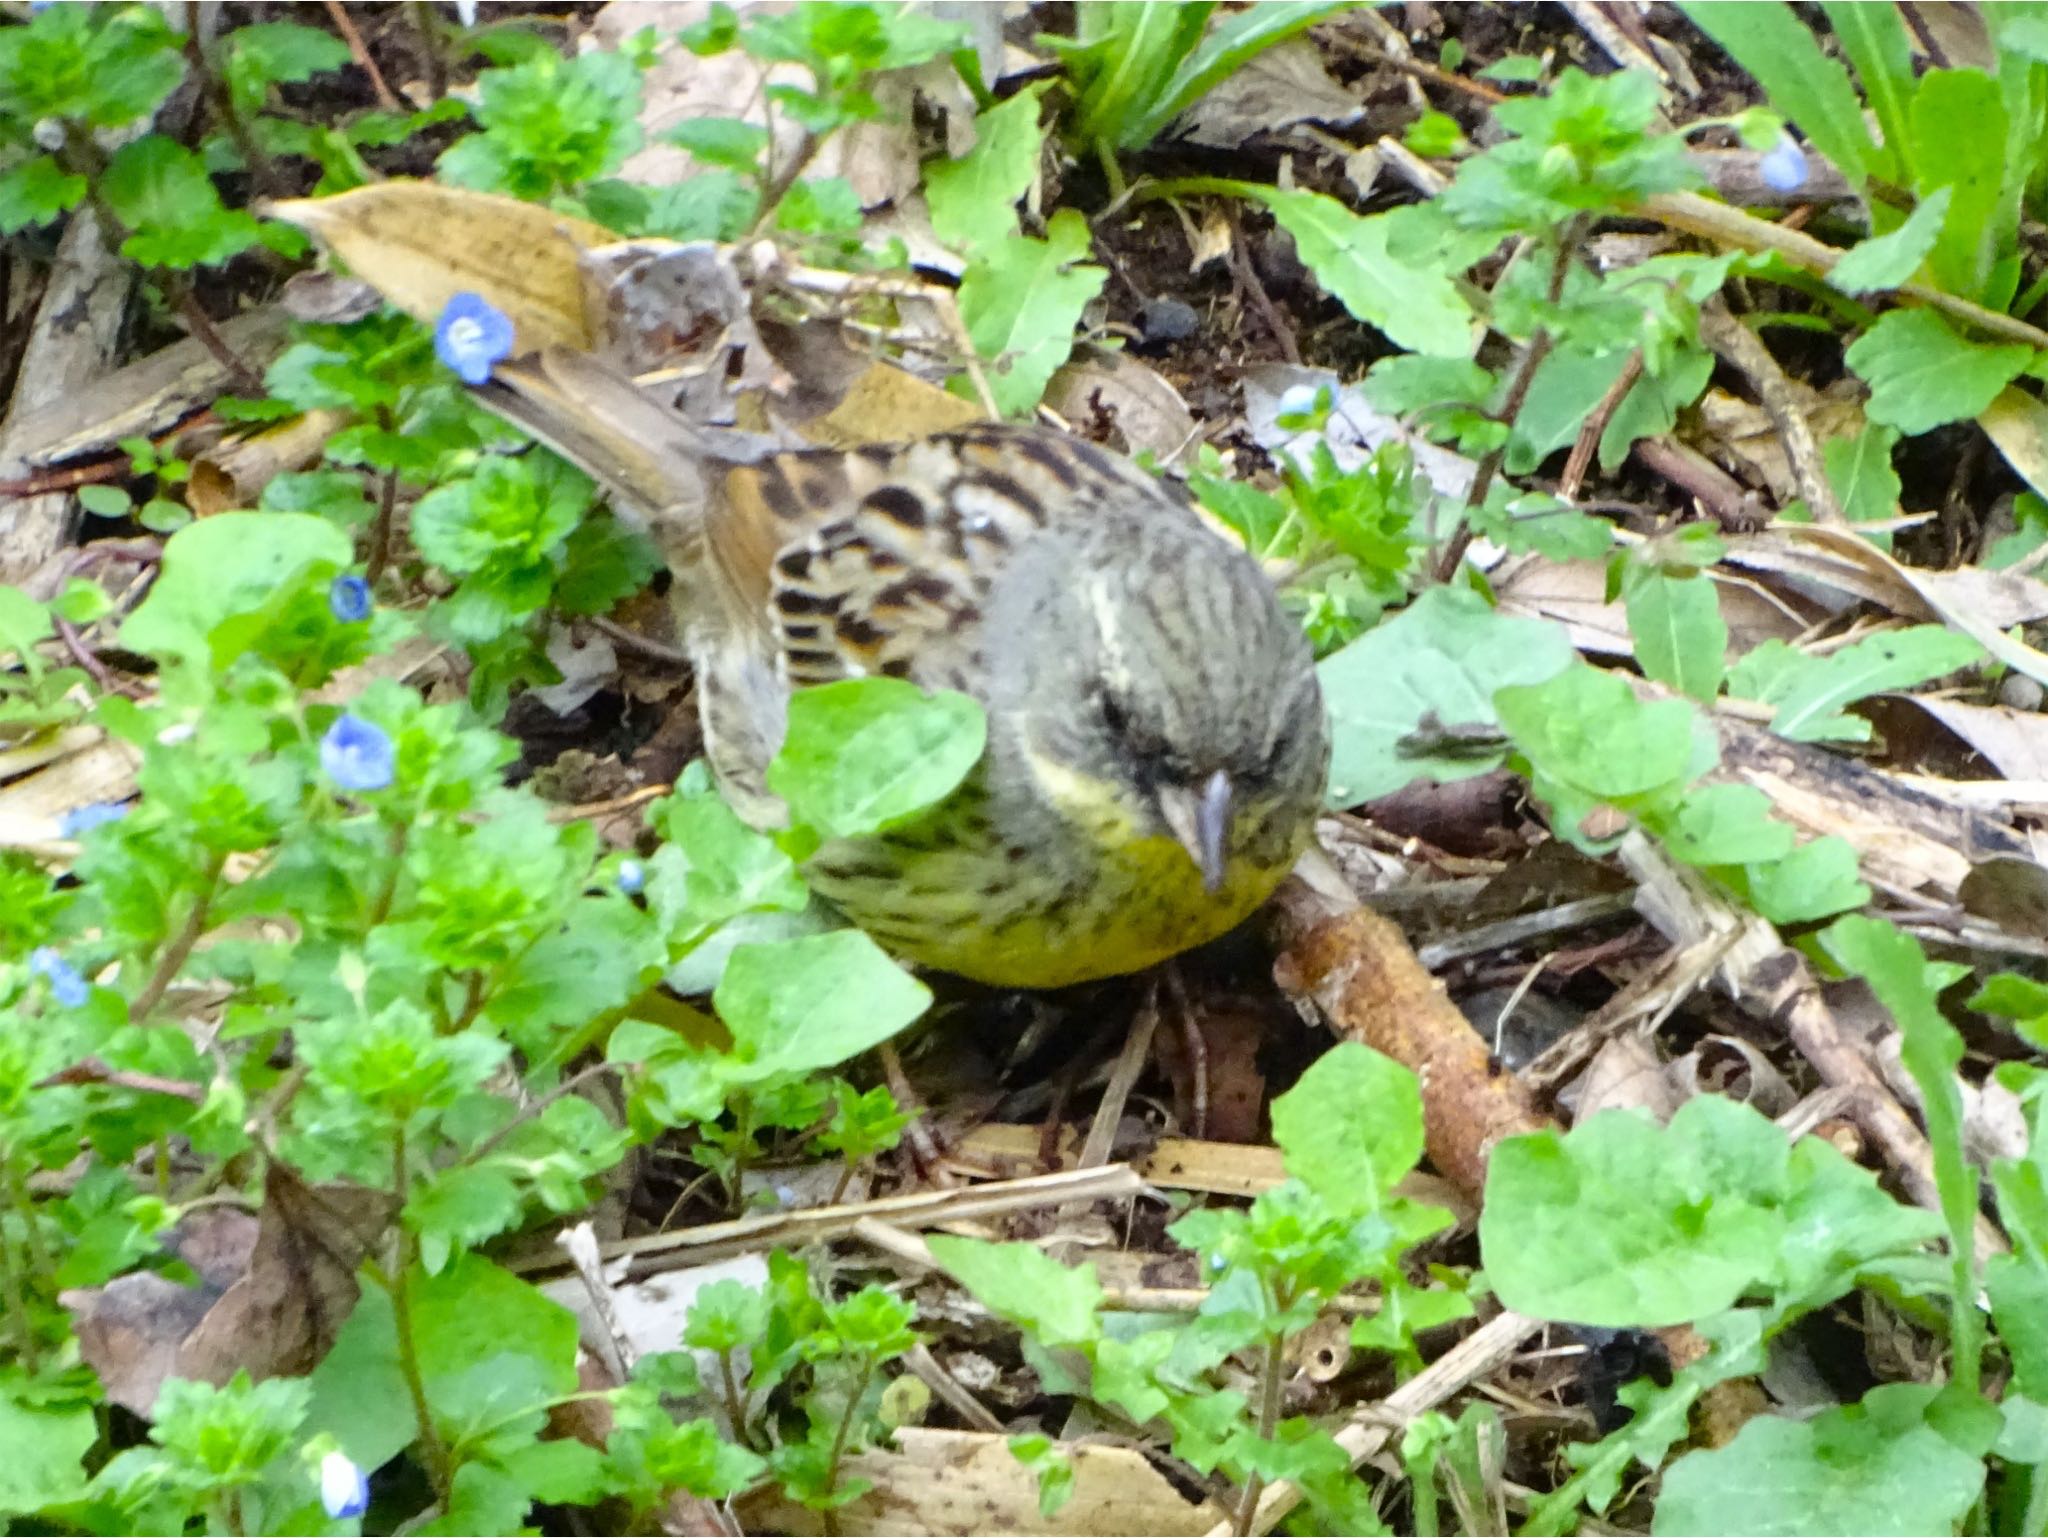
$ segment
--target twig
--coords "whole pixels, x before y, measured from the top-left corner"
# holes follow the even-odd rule
[[[1559,482],[1557,494],[1564,501],[1575,503],[1594,453],[1615,411],[1643,373],[1644,357],[1642,348],[1638,347],[1632,351],[1621,372],[1583,423]]]
[[[1545,326],[1534,334],[1524,352],[1495,420],[1512,428],[1529,393],[1535,377],[1553,344],[1552,332]],[[1584,223],[1583,216],[1575,216],[1559,234],[1547,295],[1553,307],[1561,301],[1562,292]],[[1504,462],[1511,433],[1481,461],[1464,504],[1468,513],[1484,507],[1492,482]],[[1456,573],[1474,536],[1470,516],[1461,521],[1435,566],[1437,581],[1449,582]]]
[[[1113,1165],[1098,1169],[1067,1171],[949,1191],[921,1191],[842,1206],[763,1214],[697,1226],[672,1233],[620,1241],[605,1247],[606,1260],[629,1259],[636,1275],[653,1274],[778,1245],[788,1248],[838,1239],[852,1233],[859,1222],[871,1218],[898,1225],[931,1226],[1083,1200],[1112,1200],[1139,1194],[1145,1183],[1127,1166]],[[545,1263],[523,1269],[548,1269]]]
[[[1697,451],[1669,436],[1639,439],[1631,451],[1648,468],[1695,498],[1725,531],[1733,533],[1752,532],[1769,521],[1769,516],[1758,497]]]
[[[1299,366],[1302,361],[1294,329],[1274,303],[1252,265],[1240,223],[1233,212],[1227,215],[1230,231],[1229,260],[1239,287],[1248,295],[1290,365]]]
[[[341,0],[324,0],[325,8],[336,29],[349,49],[353,60],[365,73],[381,108],[395,114],[404,112],[404,107],[391,90],[369,52],[361,35]]]
[[[1076,1162],[1078,1168],[1097,1168],[1107,1164],[1124,1107],[1150,1056],[1151,1044],[1159,1022],[1158,987],[1156,980],[1147,990],[1145,1001],[1132,1023]]]
[[[1718,295],[1700,306],[1701,337],[1715,353],[1748,377],[1781,439],[1797,486],[1816,522],[1844,527],[1848,523],[1827,477],[1817,442],[1788,378],[1757,335],[1735,318]]]
[[[1736,249],[1775,252],[1797,267],[1825,276],[1847,252],[1805,235],[1692,193],[1665,193],[1646,198],[1636,211],[1669,226]],[[2048,333],[2013,317],[1922,285],[1907,283],[1892,291],[1896,297],[1933,307],[2002,340],[2017,342],[2036,349],[2048,348]]]
[[[1544,1328],[1543,1322],[1505,1311],[1468,1336],[1378,1404],[1362,1408],[1354,1420],[1334,1434],[1355,1467],[1376,1454],[1408,1422],[1490,1375],[1513,1358],[1528,1338]],[[1248,1530],[1255,1533],[1269,1533],[1301,1500],[1300,1491],[1289,1480],[1274,1481],[1262,1494]],[[1231,1522],[1212,1527],[1207,1538],[1228,1538],[1236,1529]]]

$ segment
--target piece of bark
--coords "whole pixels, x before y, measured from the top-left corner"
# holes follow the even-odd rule
[[[86,385],[104,372],[116,346],[135,273],[102,240],[98,220],[89,210],[80,210],[72,219],[58,247],[56,263],[22,357],[12,402],[0,434],[0,479],[8,478],[5,467],[23,456],[26,447],[36,441],[38,418],[80,399]],[[74,539],[79,514],[71,494],[67,491],[0,501],[0,583],[15,584]]]

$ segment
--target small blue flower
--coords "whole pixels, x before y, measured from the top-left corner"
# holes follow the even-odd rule
[[[368,619],[372,609],[372,598],[370,588],[365,578],[355,574],[343,574],[334,578],[330,585],[328,599],[331,611],[337,619],[345,623],[353,623]]]
[[[367,1510],[369,1495],[367,1476],[346,1454],[337,1450],[324,1455],[319,1468],[319,1482],[322,1507],[331,1520],[351,1520],[361,1518]]]
[[[345,714],[334,722],[320,742],[320,762],[325,773],[336,786],[345,791],[365,792],[384,789],[392,783],[395,771],[395,750],[389,735],[380,727],[354,714]]]
[[[1276,424],[1289,431],[1311,431],[1320,429],[1329,414],[1331,404],[1328,386],[1297,382],[1284,392],[1276,406]]]
[[[90,995],[90,986],[80,973],[52,947],[44,946],[32,952],[29,965],[32,973],[45,979],[55,1000],[65,1008],[76,1008],[86,1003]]]
[[[1806,155],[1789,133],[1782,133],[1776,145],[1760,159],[1760,172],[1765,184],[1782,193],[1794,192],[1806,182],[1809,173]]]
[[[644,890],[646,877],[645,867],[639,860],[630,859],[623,862],[618,869],[616,881],[618,890],[628,896],[638,895]]]
[[[514,328],[510,318],[474,292],[462,291],[451,297],[438,320],[433,341],[439,359],[469,385],[482,384],[489,379],[494,364],[509,355],[514,341]]]
[[[126,815],[128,808],[123,802],[94,802],[75,808],[65,813],[59,822],[59,836],[65,839],[77,839],[92,828],[117,820]]]

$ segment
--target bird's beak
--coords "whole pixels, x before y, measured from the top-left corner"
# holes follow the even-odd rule
[[[1159,807],[1169,828],[1200,869],[1205,891],[1214,894],[1223,886],[1234,793],[1233,783],[1225,771],[1218,770],[1194,787],[1173,786],[1159,791]]]

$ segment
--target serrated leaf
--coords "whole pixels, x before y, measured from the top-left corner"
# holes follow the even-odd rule
[[[1770,729],[1794,741],[1861,740],[1869,735],[1867,724],[1838,714],[1842,707],[1875,693],[1908,688],[1981,660],[1983,653],[1975,641],[1943,626],[1930,624],[1882,633],[1819,658],[1802,655],[1781,642],[1767,642],[1754,649],[1730,672],[1730,694],[1778,707]]]
[[[1390,229],[1381,216],[1360,216],[1324,194],[1244,184],[1239,189],[1264,204],[1294,239],[1299,257],[1315,274],[1318,281],[1356,317],[1377,327],[1401,348],[1428,356],[1463,358],[1471,356],[1476,339],[1473,313],[1449,274],[1401,261],[1389,248]]]
[[[1943,317],[1929,308],[1890,310],[1846,350],[1846,362],[1872,387],[1866,413],[1871,420],[1912,435],[1980,413],[2035,357],[2033,349],[2017,344],[1980,344],[1960,338]]]
[[[846,680],[799,690],[792,696],[784,745],[767,770],[768,788],[788,804],[793,820],[829,838],[860,837],[898,825],[937,803],[959,785],[980,758],[986,739],[986,719],[973,698],[953,691],[927,692],[904,680],[876,677]]]
[[[930,1006],[931,992],[894,962],[867,936],[852,929],[777,942],[743,945],[733,951],[713,996],[716,1009],[732,1034],[747,1080],[835,1067],[886,1040],[917,1019]]]
[[[1748,1106],[1706,1094],[1685,1103],[1662,1129],[1640,1111],[1610,1109],[1562,1134],[1550,1132],[1507,1139],[1494,1150],[1487,1176],[1479,1233],[1486,1274],[1504,1305],[1537,1317],[1612,1327],[1669,1325],[1712,1315],[1760,1286],[1802,1294],[1831,1280],[1846,1291],[1858,1260],[1915,1248],[1934,1228],[1929,1214],[1904,1207],[1878,1188],[1873,1176],[1811,1138],[1791,1149],[1769,1120]]]
[[[1661,836],[1673,855],[1689,864],[1703,867],[1741,865],[1779,860],[1791,853],[1796,840],[1792,827],[1770,817],[1770,799],[1755,786],[1743,784],[1711,784],[1689,791]]]
[[[969,1238],[934,1233],[928,1241],[938,1262],[989,1310],[1030,1332],[1037,1342],[1052,1348],[1089,1345],[1102,1334],[1102,1293],[1093,1264],[1064,1265],[1034,1245],[1022,1243],[996,1244]]]
[[[1086,219],[1076,210],[1063,207],[1048,221],[1046,240],[1017,237],[980,253],[963,276],[957,299],[961,320],[979,356],[989,364],[988,383],[1000,410],[1009,416],[1035,408],[1051,376],[1072,351],[1075,328],[1088,302],[1099,292],[1107,273],[1100,267],[1079,265],[1092,247]]]
[[[1896,1383],[1873,1388],[1859,1404],[1828,1409],[1807,1422],[1766,1413],[1748,1421],[1730,1444],[1681,1456],[1665,1471],[1652,1529],[1656,1536],[1758,1532],[1787,1535],[1951,1533],[1976,1501],[1986,1479],[1983,1459],[1953,1444],[1927,1417],[1936,1385]]]
[[[1272,1101],[1273,1138],[1282,1150],[1286,1169],[1338,1211],[1363,1213],[1377,1210],[1395,1183],[1413,1169],[1423,1151],[1422,1099],[1413,1071],[1358,1042],[1344,1042],[1318,1058],[1292,1089]]]
[[[1952,195],[1950,187],[1942,186],[1922,201],[1904,223],[1888,234],[1860,242],[1837,261],[1827,274],[1828,283],[1842,292],[1854,295],[1896,288],[1910,279],[1940,238]]]
[[[925,193],[934,233],[950,247],[969,253],[1013,237],[1018,229],[1015,205],[1028,190],[1037,171],[1044,136],[1039,124],[1041,87],[1032,87],[975,117],[975,147],[958,159],[931,162],[925,172]]]
[[[1332,722],[1333,757],[1328,798],[1331,806],[1346,806],[1385,795],[1421,778],[1447,783],[1490,771],[1502,761],[1503,749],[1497,747],[1473,756],[1422,755],[1403,746],[1432,717],[1439,728],[1490,727],[1498,722],[1492,694],[1505,683],[1538,683],[1568,668],[1575,655],[1563,628],[1544,622],[1503,616],[1468,589],[1431,588],[1401,613],[1324,660],[1317,668]]]
[[[12,235],[26,228],[46,223],[74,206],[84,197],[88,186],[85,177],[64,173],[51,156],[38,156],[15,166],[0,176],[0,235]]]

